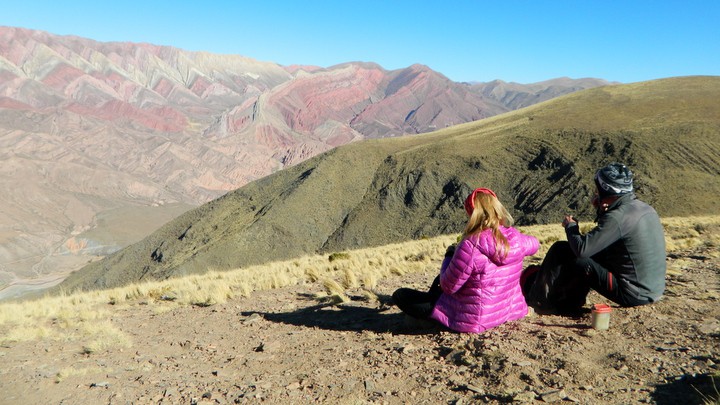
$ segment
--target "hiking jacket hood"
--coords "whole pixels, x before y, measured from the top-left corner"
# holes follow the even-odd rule
[[[522,318],[527,314],[528,308],[520,287],[519,279],[523,269],[523,258],[537,252],[540,244],[536,238],[526,235],[511,227],[500,227],[501,232],[508,240],[509,250],[505,258],[498,258],[495,240],[490,229],[465,238],[458,245],[452,257],[445,259],[441,268],[440,285],[443,292],[437,302],[430,317],[451,329],[460,332],[479,333],[506,322]]]

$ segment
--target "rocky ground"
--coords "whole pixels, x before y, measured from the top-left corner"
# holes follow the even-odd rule
[[[78,343],[46,340],[10,344],[0,348],[0,404],[222,404],[245,403],[419,404],[536,403],[625,404],[633,403],[690,404],[719,399],[720,380],[720,258],[712,247],[690,250],[670,256],[666,298],[651,306],[630,309],[613,307],[610,329],[603,331],[591,329],[589,311],[577,317],[535,314],[479,335],[459,334],[406,320],[396,307],[388,305],[387,298],[399,286],[425,287],[435,275],[436,262],[424,273],[386,278],[378,288],[379,301],[368,300],[358,291],[351,302],[335,306],[319,303],[314,295],[323,288],[318,283],[256,293],[248,297],[209,307],[180,307],[162,313],[155,304],[126,306],[113,309],[111,322],[132,337],[132,346],[86,354]],[[603,302],[602,297],[591,293],[588,304]]]

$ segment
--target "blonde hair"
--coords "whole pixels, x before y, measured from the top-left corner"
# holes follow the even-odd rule
[[[508,227],[513,225],[514,221],[511,215],[502,204],[497,197],[486,193],[476,193],[474,200],[474,208],[463,233],[463,239],[484,231],[486,229],[492,229],[492,233],[496,243],[496,248],[495,259],[501,259],[507,256],[509,249],[509,243],[500,230],[500,226],[504,226]]]

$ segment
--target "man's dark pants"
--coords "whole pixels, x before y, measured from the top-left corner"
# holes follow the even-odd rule
[[[629,295],[617,277],[610,271],[591,258],[577,258],[570,247],[568,241],[558,241],[553,244],[549,250],[538,271],[527,279],[523,289],[526,293],[526,298],[530,306],[557,310],[562,312],[579,310],[584,304],[587,294],[591,288],[610,300],[623,306],[633,306],[646,304],[646,301],[640,301]]]

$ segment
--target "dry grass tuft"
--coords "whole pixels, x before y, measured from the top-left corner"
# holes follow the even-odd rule
[[[343,271],[342,285],[345,289],[349,289],[358,287],[359,283],[356,274],[356,272],[346,267]]]
[[[82,368],[66,367],[57,372],[55,376],[55,383],[58,384],[70,377],[77,376],[83,376],[89,374],[87,373],[92,373],[96,372],[100,369],[96,367],[94,368]]]
[[[698,393],[702,400],[702,405],[720,405],[720,392],[716,384],[716,380],[720,380],[720,372],[718,372],[709,376],[711,383],[713,392],[709,393],[702,392],[697,388],[693,385],[693,389]]]
[[[345,293],[345,289],[336,281],[330,278],[323,280],[323,285],[325,289],[328,296],[332,298],[335,302],[339,301],[340,302],[349,302],[350,300]]]
[[[84,324],[80,330],[84,339],[91,339],[88,343],[83,346],[82,352],[86,354],[98,353],[113,348],[128,348],[132,346],[132,341],[130,337],[119,329],[108,320],[100,322]]]
[[[361,281],[363,287],[371,290],[376,288],[377,286],[378,280],[378,276],[376,273],[372,272],[367,272],[367,271],[362,273],[360,277]]]
[[[366,301],[371,302],[379,302],[380,300],[377,294],[371,290],[367,289],[363,289],[365,290],[362,290],[362,295]]]
[[[6,333],[0,335],[0,347],[11,347],[12,343],[45,339],[50,337],[52,333],[49,329],[43,326],[28,326],[25,325],[12,328]]]

